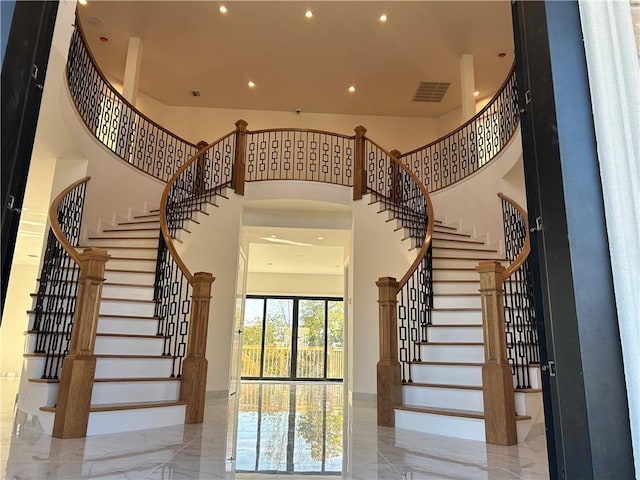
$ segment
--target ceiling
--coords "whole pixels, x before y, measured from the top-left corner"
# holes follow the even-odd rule
[[[311,2],[289,1],[228,1],[226,15],[218,11],[223,2],[201,1],[105,1],[89,0],[87,5],[78,7],[80,19],[97,62],[109,76],[122,81],[129,37],[139,37],[143,43],[139,90],[168,105],[287,111],[299,109],[306,112],[419,117],[436,117],[461,107],[459,58],[465,53],[474,55],[475,86],[480,98],[492,95],[506,77],[514,58],[510,8],[509,0],[460,2],[454,1],[427,2],[419,1],[333,1]],[[451,82],[441,102],[413,102],[420,82]],[[189,90],[199,90],[201,97],[191,97]],[[378,19],[383,12],[389,18],[384,24]],[[307,8],[313,12],[313,18],[305,18]],[[351,84],[357,88],[352,94],[347,89]],[[248,81],[256,82],[254,88],[248,88]],[[100,36],[108,38],[108,42],[100,42]]]

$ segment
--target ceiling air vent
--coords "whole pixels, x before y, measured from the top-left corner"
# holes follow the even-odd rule
[[[413,101],[418,102],[441,102],[450,85],[450,82],[420,82]]]
[[[189,91],[190,95],[194,97],[199,97],[201,96],[200,91],[196,90],[193,90]]]

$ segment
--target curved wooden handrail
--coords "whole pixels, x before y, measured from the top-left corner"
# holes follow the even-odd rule
[[[488,103],[476,114],[464,123],[454,130],[442,136],[435,140],[408,152],[402,154],[402,157],[411,155],[412,154],[428,148],[437,144],[454,135],[468,126],[476,122],[498,99],[510,81],[515,72],[515,61],[506,78],[500,87]]]
[[[336,137],[347,139],[353,139],[356,137],[353,135],[348,135],[332,132],[321,130],[313,129],[291,128],[274,128],[272,129],[264,129],[252,131],[247,130],[246,133],[249,134],[274,133],[275,132],[293,132],[312,133],[331,136]]]
[[[201,149],[180,167],[167,182],[162,194],[159,211],[160,215],[160,229],[166,245],[172,257],[186,278],[189,284],[193,285],[195,278],[179,255],[176,249],[172,238],[169,232],[166,215],[166,210],[169,194],[172,187],[175,182],[185,169],[200,158],[202,154],[215,145],[235,134],[238,130],[234,130]]]
[[[516,258],[505,270],[502,277],[502,281],[505,282],[526,260],[530,252],[530,240],[529,227],[527,215],[527,212],[516,202],[502,193],[497,193],[498,197],[511,204],[519,212],[523,219],[526,233],[525,240],[522,250]]]
[[[402,169],[414,180],[420,189],[426,201],[428,219],[427,232],[423,244],[411,266],[398,283],[398,290],[399,292],[416,270],[429,249],[433,233],[434,225],[434,209],[430,197],[426,188],[416,175],[397,158],[388,151],[370,139],[365,137],[367,141],[385,153]]]
[[[92,177],[87,176],[75,182],[62,191],[53,201],[50,207],[49,211],[50,227],[56,238],[74,261],[78,264],[80,264],[80,257],[79,253],[73,245],[67,239],[58,221],[58,209],[60,204],[66,195],[80,185],[89,181]]]
[[[141,112],[120,93],[113,86],[104,74],[95,59],[90,49],[89,49],[85,34],[80,21],[76,13],[76,18],[75,23],[78,29],[80,36],[88,54],[92,64],[101,79],[107,84],[109,88],[116,97],[149,123],[171,136],[191,146],[196,147],[196,145],[189,141],[184,139],[160,125]],[[68,68],[68,63],[65,68]]]

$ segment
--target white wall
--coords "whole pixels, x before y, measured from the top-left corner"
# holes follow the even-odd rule
[[[306,296],[327,296],[342,297],[344,286],[343,275],[303,274],[281,273],[249,272],[247,279],[247,295],[283,295]]]

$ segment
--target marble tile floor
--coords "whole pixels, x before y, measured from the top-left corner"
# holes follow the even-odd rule
[[[370,402],[358,401],[348,402],[341,384],[243,383],[237,399],[208,398],[205,422],[201,425],[183,425],[119,434],[99,435],[81,439],[60,440],[33,430],[13,431],[13,406],[19,381],[2,378],[0,382],[1,405],[0,418],[0,478],[16,479],[299,479],[312,480],[321,478],[422,480],[427,479],[547,479],[548,471],[544,437],[514,447],[498,447],[482,443],[377,426],[375,420],[375,405]]]

